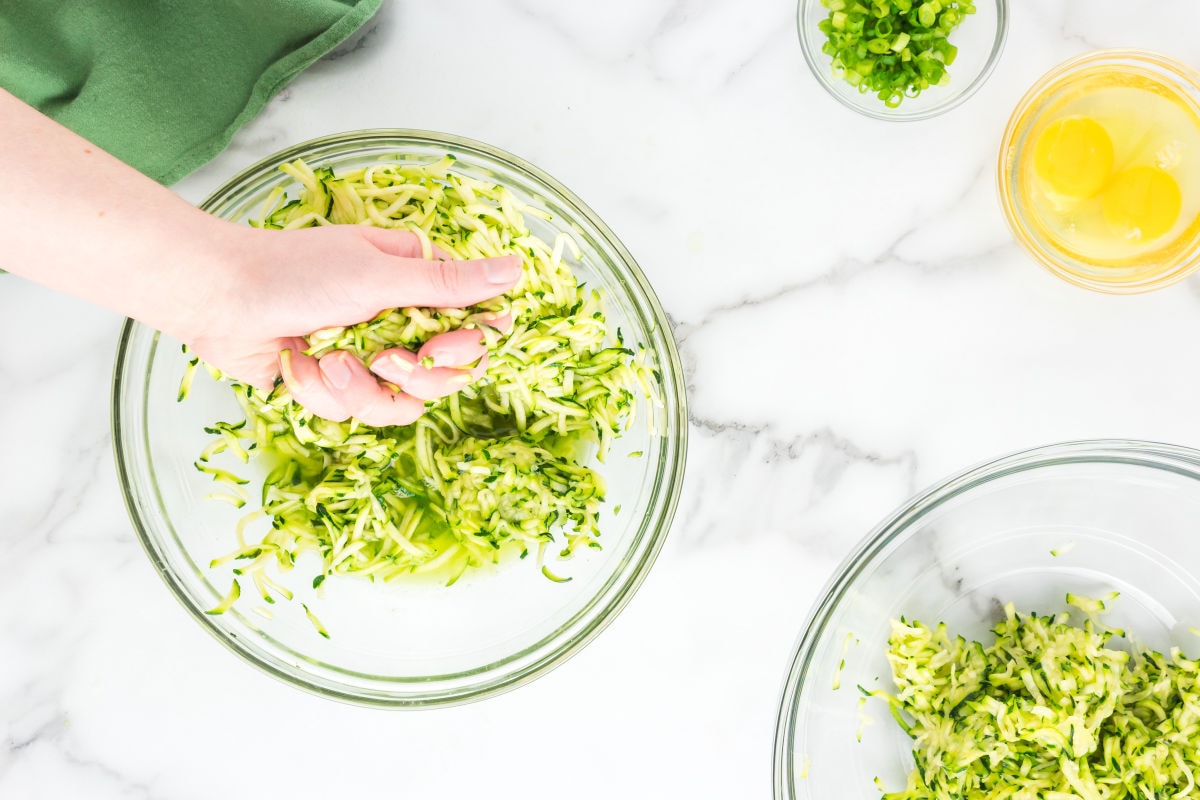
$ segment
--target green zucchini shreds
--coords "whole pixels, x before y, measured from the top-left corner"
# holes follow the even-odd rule
[[[262,549],[254,564],[241,568],[256,576],[269,560],[278,570],[289,571],[303,554],[317,554],[321,567],[312,587],[335,575],[358,575],[381,580],[436,573],[450,583],[471,569],[557,542],[562,558],[582,547],[599,547],[599,514],[606,486],[590,460],[604,460],[613,440],[629,429],[641,398],[656,402],[654,365],[646,350],[609,329],[601,293],[578,282],[568,262],[581,256],[576,243],[564,234],[548,244],[528,230],[525,217],[547,215],[519,203],[508,189],[457,174],[450,156],[428,163],[383,163],[339,175],[296,161],[280,167],[301,186],[296,196],[273,192],[254,226],[282,230],[326,224],[367,224],[416,233],[427,256],[437,247],[462,259],[518,254],[523,260],[523,277],[509,294],[467,309],[395,308],[359,325],[324,329],[307,336],[308,353],[318,357],[334,349],[348,350],[366,363],[380,351],[398,346],[414,350],[437,333],[464,327],[479,329],[489,351],[486,375],[453,396],[428,404],[426,415],[410,426],[374,428],[353,420],[333,422],[316,417],[294,402],[282,381],[269,392],[233,383],[245,419],[206,428],[216,438],[195,466],[235,489],[242,479],[207,462],[218,453],[264,464],[268,471],[261,492],[262,513],[271,525],[259,541],[246,542],[248,526],[240,526],[238,554]],[[498,313],[510,315],[514,327],[506,334],[491,325]]]
[[[177,394],[177,402],[182,402],[189,394],[196,370],[199,364],[199,359],[194,357],[189,360],[180,383]]]
[[[542,574],[551,581],[558,583],[564,583],[573,580],[573,578],[569,576],[560,576],[550,570],[550,568],[546,565],[542,565],[541,570]]]
[[[217,615],[222,614],[229,610],[238,599],[241,593],[238,581],[234,579],[230,589],[215,607],[204,612],[210,615]]]
[[[831,687],[835,691],[841,688],[841,676],[846,664],[846,655],[852,643],[857,645],[857,641],[854,634],[851,632],[844,637],[838,666],[834,674]]]
[[[318,634],[327,639],[330,639],[330,634],[321,622],[311,611],[306,604],[301,603],[302,607],[308,619],[312,623]]]
[[[1062,545],[1050,550],[1050,555],[1053,557],[1058,557],[1066,555],[1073,550],[1075,546],[1075,542],[1069,541]]]
[[[246,502],[245,497],[228,492],[210,492],[205,495],[205,500],[218,500],[229,504],[236,508],[241,508],[245,506]]]
[[[888,653],[896,693],[870,692],[888,700],[895,719],[913,739],[914,767],[903,790],[884,793],[884,800],[1158,800],[1199,797],[1193,775],[1200,767],[1200,662],[1186,659],[1177,648],[1167,654],[1135,648],[1133,654],[1108,646],[1116,630],[1098,625],[1092,616],[1104,610],[1103,602],[1068,595],[1068,602],[1089,614],[1083,625],[1073,625],[1067,613],[1045,616],[1018,614],[1010,603],[990,645],[950,637],[943,623],[932,629],[918,622],[893,621]]]
[[[858,725],[856,729],[856,741],[861,742],[866,727],[874,723],[874,719],[870,715],[866,713],[866,708],[869,692],[867,695],[858,698],[856,708],[856,714],[858,721]]]

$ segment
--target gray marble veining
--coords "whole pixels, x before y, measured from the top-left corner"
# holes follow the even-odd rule
[[[526,688],[481,704],[431,713],[384,712],[341,706],[277,685],[216,646],[176,605],[139,548],[123,507],[109,449],[108,395],[118,319],[0,275],[0,564],[0,799],[375,796],[461,798],[766,798],[777,692],[805,614],[841,558],[896,504],[949,472],[1008,451],[1058,440],[1116,435],[1200,445],[1199,380],[1190,353],[1200,336],[1197,281],[1147,296],[1118,298],[1090,294],[1049,277],[1012,244],[995,199],[995,153],[1008,113],[1031,82],[1059,60],[1097,46],[1142,46],[1200,63],[1192,26],[1164,22],[1195,17],[1188,0],[1015,0],[1007,51],[989,83],[964,106],[934,121],[899,126],[859,118],[824,95],[800,58],[791,1],[633,0],[584,5],[535,0],[484,2],[391,3],[359,36],[297,79],[216,160],[176,187],[194,203],[248,164],[301,139],[364,127],[408,127],[452,132],[498,145],[540,165],[591,204],[635,254],[674,322],[687,372],[692,424],[687,483],[674,530],[650,578],[622,616],[579,656]]]

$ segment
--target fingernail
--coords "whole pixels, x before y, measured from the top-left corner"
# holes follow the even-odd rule
[[[341,389],[345,388],[350,384],[352,377],[352,373],[349,366],[342,357],[333,357],[322,359],[320,363],[320,367],[327,378],[334,388]]]
[[[278,355],[281,375],[288,384],[294,382],[294,373],[291,362],[292,352],[290,349],[283,349]]]
[[[394,368],[405,373],[411,373],[414,369],[414,365],[409,361],[397,355],[393,354],[387,357],[388,364]]]
[[[458,390],[463,388],[471,382],[472,376],[467,373],[452,376],[446,379],[446,387],[451,390]]]
[[[514,257],[505,257],[496,259],[490,259],[484,262],[484,272],[489,283],[497,285],[512,285],[521,275],[521,263],[519,259]]]

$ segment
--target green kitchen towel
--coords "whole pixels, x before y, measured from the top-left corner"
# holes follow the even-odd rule
[[[228,143],[236,130],[255,116],[269,99],[298,73],[349,36],[376,12],[383,0],[0,0],[0,86],[124,161],[163,183],[173,183],[217,155]]]

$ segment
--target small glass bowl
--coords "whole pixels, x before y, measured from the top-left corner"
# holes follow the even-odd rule
[[[860,710],[858,688],[893,690],[886,654],[890,620],[903,616],[931,625],[945,621],[951,634],[983,642],[1003,616],[1002,605],[1011,601],[1020,612],[1046,614],[1065,610],[1066,592],[1100,599],[1117,590],[1121,596],[1109,604],[1106,623],[1125,630],[1131,639],[1165,653],[1173,644],[1194,655],[1199,643],[1192,627],[1200,624],[1200,452],[1188,448],[1136,441],[1088,441],[1054,445],[1012,455],[961,473],[903,505],[873,531],[843,563],[815,606],[795,650],[784,689],[776,729],[774,775],[776,800],[880,800],[877,775],[889,791],[901,790],[913,766],[911,738],[892,720],[884,700],[871,699]]]
[[[797,25],[802,52],[808,65],[820,84],[837,100],[845,106],[868,117],[884,120],[915,121],[937,116],[961,104],[981,88],[997,64],[1007,36],[1008,26],[1008,0],[978,0],[975,13],[967,16],[950,35],[950,42],[958,48],[957,58],[948,69],[950,77],[945,85],[935,86],[923,91],[916,97],[907,97],[895,108],[889,108],[872,92],[862,92],[833,72],[832,58],[821,50],[828,40],[817,25],[831,13],[819,0],[799,0],[797,11]]]
[[[430,162],[449,154],[455,158],[454,172],[507,187],[518,200],[546,214],[526,217],[531,232],[549,242],[565,231],[581,246],[577,276],[603,293],[610,323],[651,353],[659,403],[641,402],[634,423],[597,468],[609,489],[601,518],[601,550],[588,548],[552,569],[571,580],[559,584],[544,577],[531,558],[469,572],[449,588],[433,578],[372,583],[364,578],[333,576],[314,592],[297,569],[281,577],[297,598],[270,606],[270,619],[254,612],[259,603],[252,586],[226,614],[207,615],[229,588],[231,564],[212,569],[210,561],[236,547],[236,524],[255,504],[238,509],[205,498],[214,485],[192,465],[210,439],[203,426],[242,418],[231,388],[198,372],[186,402],[175,401],[186,362],[178,343],[138,323],[126,322],[120,341],[113,387],[113,436],[119,475],[133,525],[154,567],[191,616],[219,641],[263,672],[325,697],[367,705],[404,707],[449,705],[484,698],[521,685],[553,669],[592,640],[627,603],[648,573],[669,529],[680,492],[686,452],[687,425],[682,370],[666,316],[638,265],[610,229],[566,187],[527,162],[487,145],[451,135],[401,130],[350,132],[302,143],[254,164],[215,192],[201,208],[223,218],[242,221],[255,216],[274,187],[294,190],[297,184],[277,167],[298,158],[342,172],[382,162]],[[307,619],[302,600],[331,634],[325,640]]]
[[[1129,294],[1159,289],[1188,277],[1200,266],[1200,220],[1155,250],[1133,259],[1087,260],[1063,246],[1039,219],[1029,194],[1030,188],[1020,166],[1026,162],[1032,134],[1041,129],[1041,121],[1079,93],[1079,87],[1093,80],[1115,78],[1121,82],[1142,81],[1154,85],[1153,90],[1179,103],[1200,120],[1200,72],[1173,59],[1151,52],[1127,49],[1105,49],[1084,54],[1057,65],[1031,86],[1013,111],[1000,146],[997,171],[999,197],[1005,218],[1015,238],[1034,259],[1056,276],[1078,286],[1106,293]],[[1200,152],[1192,152],[1191,158],[1200,158]]]

